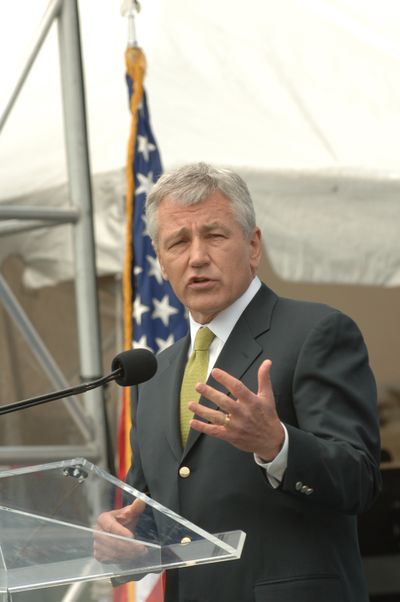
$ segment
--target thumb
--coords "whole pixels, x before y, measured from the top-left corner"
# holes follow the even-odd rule
[[[122,525],[129,525],[130,528],[134,527],[146,507],[146,502],[138,498],[137,498],[129,505],[124,507],[118,512],[117,519]]]
[[[258,371],[258,396],[265,398],[274,399],[273,393],[272,386],[270,378],[270,370],[272,365],[272,361],[268,359],[263,362],[260,367]]]
[[[137,498],[128,506],[125,506],[114,512],[114,516],[117,521],[121,525],[130,529],[134,528],[141,515],[144,511],[146,507],[146,502]]]

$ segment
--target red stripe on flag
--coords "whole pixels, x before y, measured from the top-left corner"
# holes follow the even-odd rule
[[[146,599],[146,602],[164,602],[165,576],[165,571],[157,579],[153,588]]]

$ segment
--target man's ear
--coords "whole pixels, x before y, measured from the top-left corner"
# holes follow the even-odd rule
[[[257,269],[260,262],[262,253],[261,236],[261,232],[260,228],[256,227],[253,232],[250,238],[250,264],[253,272],[255,273]]]

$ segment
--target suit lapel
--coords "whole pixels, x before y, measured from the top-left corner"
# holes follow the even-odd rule
[[[273,309],[278,297],[263,284],[258,292],[242,314],[225,344],[214,366],[226,371],[237,379],[241,379],[246,372],[263,351],[263,347],[256,341],[258,337],[270,329]],[[185,457],[202,434],[191,429],[184,452]],[[200,403],[215,410],[217,405],[201,396]],[[207,383],[219,390],[225,389],[210,376]]]

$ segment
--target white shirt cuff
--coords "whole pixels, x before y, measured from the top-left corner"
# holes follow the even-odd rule
[[[287,466],[289,441],[287,429],[283,423],[281,423],[284,430],[284,442],[282,448],[275,458],[270,462],[265,463],[255,453],[254,456],[255,462],[261,467],[265,469],[269,482],[273,488],[278,488],[282,481]]]

